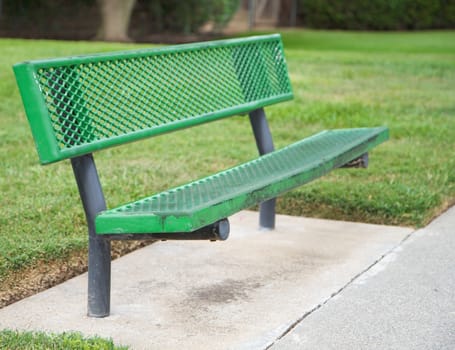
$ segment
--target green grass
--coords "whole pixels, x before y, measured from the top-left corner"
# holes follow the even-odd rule
[[[76,350],[126,350],[127,347],[120,346],[115,346],[112,340],[108,340],[97,337],[85,337],[79,333],[73,332],[58,334],[39,332],[16,331],[6,330],[0,330],[0,349],[17,350],[61,350],[59,349]]]
[[[362,33],[311,31],[290,31],[282,33],[295,96],[294,101],[267,108],[276,145],[280,147],[323,129],[386,125],[391,129],[391,140],[375,149],[370,156],[370,167],[366,170],[349,169],[339,170],[315,182],[290,193],[279,200],[279,211],[288,214],[420,227],[455,201],[455,32],[391,33]],[[1,161],[0,174],[0,278],[41,261],[65,259],[74,252],[85,250],[87,242],[85,221],[69,162],[42,167],[39,163],[11,69],[12,64],[23,60],[140,47],[136,45],[84,42],[28,41],[0,39],[0,157]],[[247,118],[236,117],[214,123],[101,152],[96,157],[108,205],[112,207],[197,178],[253,157],[257,154]]]

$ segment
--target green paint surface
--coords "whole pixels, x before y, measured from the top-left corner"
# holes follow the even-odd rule
[[[280,35],[266,35],[241,39],[235,39],[174,46],[163,48],[147,49],[45,60],[38,60],[15,64],[14,70],[41,162],[45,164],[93,152],[105,148],[239,114],[243,114],[264,106],[287,100],[293,97]]]
[[[256,159],[199,180],[102,213],[96,219],[96,230],[98,234],[149,233],[160,232],[190,232],[219,220],[311,181],[341,166],[365,153],[378,144],[388,139],[388,129],[384,127],[374,128],[346,129],[325,131],[268,154]]]

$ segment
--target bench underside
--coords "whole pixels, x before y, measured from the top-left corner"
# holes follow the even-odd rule
[[[242,210],[253,206],[313,180],[361,156],[377,145],[388,139],[388,129],[384,127],[372,128],[345,129],[325,131],[263,156],[251,161],[213,175],[123,206],[100,213],[96,219],[96,234],[138,234],[172,232],[191,232],[211,224]]]

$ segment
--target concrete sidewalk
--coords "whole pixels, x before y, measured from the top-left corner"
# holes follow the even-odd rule
[[[270,348],[275,350],[282,349],[401,349],[405,350],[412,349],[455,349],[455,206],[425,228],[416,232],[383,259],[356,279],[329,301],[303,319]]]
[[[368,325],[359,325],[361,314],[370,308],[372,317],[395,299],[393,293],[381,302],[379,291],[370,291],[377,270],[385,269],[376,276],[386,276],[394,262],[385,263],[395,256],[398,266],[402,254],[399,249],[412,252],[413,248],[410,238],[400,249],[403,240],[411,233],[412,229],[282,216],[277,217],[277,230],[270,232],[257,231],[257,212],[242,212],[231,218],[231,236],[227,242],[161,242],[137,251],[113,262],[112,273],[112,316],[102,319],[86,318],[86,275],[80,276],[44,292],[23,300],[0,310],[0,328],[60,331],[80,331],[85,334],[112,337],[117,344],[130,345],[132,349],[264,349],[271,346],[278,348],[301,348],[308,338],[308,348],[321,349],[319,340],[330,348],[336,331],[324,328],[337,318],[345,329],[351,329],[351,335],[357,337],[354,326],[362,333]],[[427,250],[428,255],[435,249],[435,255],[427,266],[425,257],[416,256],[410,270],[413,274],[420,271],[419,264],[428,269],[422,280],[413,281],[418,286],[408,285],[413,290],[427,285],[431,270],[449,263],[447,254],[454,256],[453,241],[443,243],[452,247],[439,247],[439,241],[443,235],[431,236],[432,231],[420,231],[417,238],[434,242]],[[414,309],[418,315],[425,294],[409,294],[409,290],[398,288],[397,292],[401,304],[411,297],[418,297]],[[386,287],[393,291],[402,284],[398,272]],[[434,286],[439,292],[434,291],[432,282],[427,293],[442,295],[447,292],[444,285]],[[368,288],[366,294],[341,297],[352,289],[360,293],[361,288]],[[350,316],[339,315],[333,306],[347,304],[341,312],[351,311]],[[441,319],[441,327],[454,320],[452,312],[452,319]],[[307,324],[316,330],[307,338]],[[385,331],[384,337],[392,330],[377,328],[375,332]],[[359,348],[370,348],[368,342]],[[442,260],[435,266],[437,255]],[[381,314],[381,319],[388,320],[387,315]],[[373,339],[380,343],[380,335]],[[414,323],[415,331],[421,331]]]

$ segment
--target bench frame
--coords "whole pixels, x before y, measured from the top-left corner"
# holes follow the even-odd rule
[[[26,62],[15,65],[14,70],[41,163],[47,164],[70,158],[88,226],[88,315],[92,317],[104,317],[110,314],[111,263],[111,240],[226,240],[229,234],[229,223],[226,217],[240,210],[259,203],[259,227],[265,230],[274,230],[276,196],[321,176],[338,167],[366,167],[368,163],[368,150],[389,138],[387,127],[326,131],[275,152],[271,133],[264,110],[265,106],[289,100],[293,97],[280,35],[265,36],[183,45],[174,47]],[[260,158],[203,179],[139,201],[139,214],[128,212],[135,203],[108,210],[93,155],[98,150],[239,114],[248,114]],[[200,72],[187,74],[194,66],[187,68],[185,60],[199,55],[196,68],[213,64],[215,73],[210,81],[198,80],[194,85],[189,82],[193,78],[201,76]],[[178,105],[183,101],[185,106],[195,85],[198,90],[197,101],[203,101],[195,109]],[[145,66],[146,71],[134,76],[138,80],[123,82],[123,64],[128,65],[126,75]],[[212,99],[213,94],[220,91],[230,92],[230,99]],[[167,194],[186,193],[186,197],[173,196],[168,206]],[[152,197],[159,206],[141,206]],[[178,75],[182,66],[186,69],[182,84]],[[140,120],[135,129],[129,127],[145,114],[146,121]],[[168,65],[162,73],[154,64]],[[159,105],[163,102],[171,109],[161,110]],[[111,100],[111,92],[116,94],[116,106]],[[161,79],[163,74],[174,75],[171,79]],[[169,96],[165,93],[170,86],[174,88]],[[205,193],[211,196],[200,195],[199,184]],[[187,185],[190,192],[178,191]],[[106,130],[106,123],[117,131]],[[119,125],[127,127],[117,134]],[[227,194],[220,192],[220,188],[228,189]],[[123,106],[113,112],[110,107]],[[229,181],[217,182],[226,176]],[[240,178],[229,178],[233,173]],[[166,197],[161,207],[161,196]],[[213,73],[211,67],[205,74]],[[104,79],[106,87],[98,79]],[[96,104],[103,105],[103,109],[99,109]],[[193,197],[198,196],[196,205]]]
[[[144,239],[180,239],[189,240],[193,239],[220,240],[226,240],[229,233],[228,220],[222,221],[201,229],[195,232],[178,234],[174,233],[168,234],[153,234],[130,235],[126,234],[104,235],[97,235],[95,229],[95,218],[101,212],[107,209],[104,195],[93,155],[87,154],[70,159],[87,221],[89,242],[88,247],[88,315],[92,317],[107,317],[110,313],[111,261],[111,240]],[[271,152],[275,149],[264,109],[260,108],[249,113],[249,118],[260,156],[261,155]],[[276,198],[260,203],[259,224],[262,229],[271,230],[275,229],[275,214]]]

